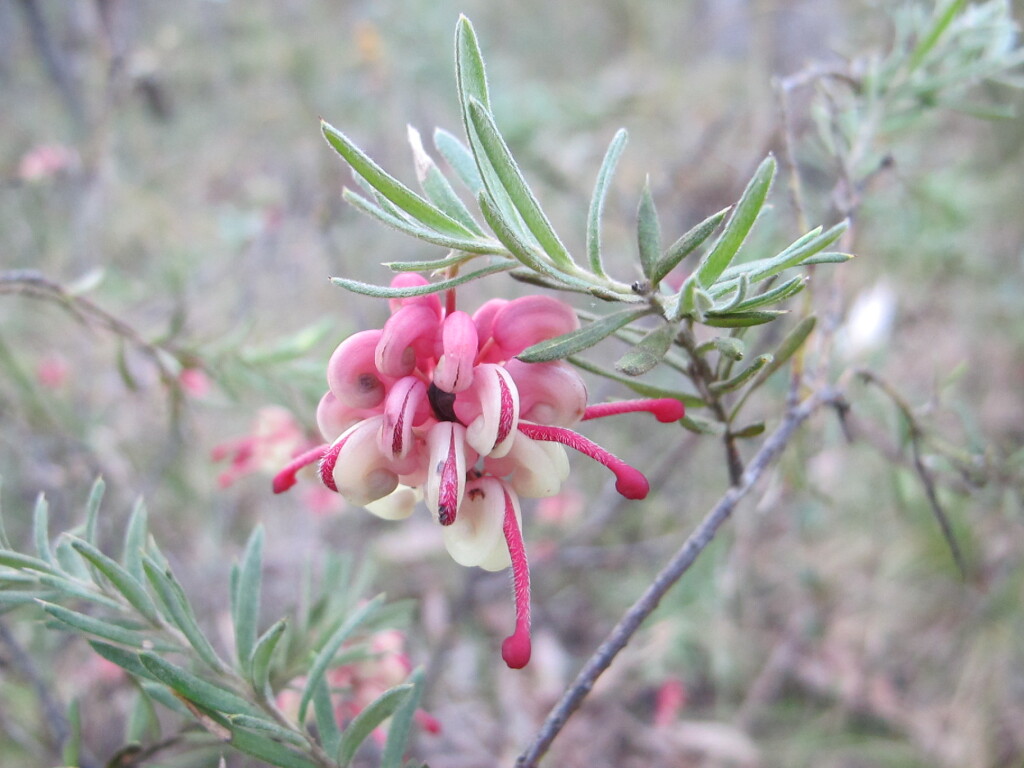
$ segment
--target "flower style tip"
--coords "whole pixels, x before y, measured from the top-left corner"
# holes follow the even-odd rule
[[[502,486],[505,506],[503,531],[511,558],[516,619],[514,632],[502,642],[502,658],[511,669],[521,669],[529,662],[532,650],[530,631],[531,614],[530,599],[530,578],[529,569],[522,532],[517,519],[514,503],[508,489]]]
[[[298,455],[273,477],[272,485],[274,494],[283,493],[295,485],[297,481],[297,473],[302,469],[307,466],[320,461],[328,451],[330,446],[324,444],[311,449]]]
[[[666,423],[677,421],[685,416],[685,408],[682,402],[673,398],[659,398],[655,399],[639,399],[596,404],[587,407],[581,420],[587,420],[626,413],[641,412],[651,412],[659,422]]]
[[[649,491],[649,483],[642,473],[592,441],[573,431],[565,428],[520,422],[519,430],[528,437],[537,440],[561,443],[589,456],[611,470],[616,477],[616,490],[624,497],[633,500],[645,499]]]

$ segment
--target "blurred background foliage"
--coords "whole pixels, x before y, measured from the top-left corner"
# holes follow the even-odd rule
[[[440,257],[342,206],[339,193],[349,174],[319,136],[320,115],[343,129],[382,165],[412,183],[404,127],[459,129],[450,40],[458,12],[472,18],[486,52],[497,121],[571,251],[582,252],[586,205],[606,144],[620,125],[631,131],[606,214],[607,253],[632,264],[635,207],[647,173],[667,232],[679,232],[735,200],[760,159],[783,144],[772,78],[884,51],[897,35],[884,3],[865,0],[602,0],[588,3],[378,2],[18,2],[0,4],[0,267],[7,276],[38,272],[63,292],[0,291],[0,468],[11,538],[28,538],[33,496],[46,492],[54,532],[74,525],[94,477],[107,479],[107,510],[99,535],[115,543],[136,495],[146,495],[153,531],[186,587],[215,638],[226,625],[228,569],[257,523],[267,526],[265,589],[268,619],[293,605],[303,563],[321,567],[328,552],[349,552],[373,568],[374,589],[418,601],[406,642],[414,661],[429,664],[424,708],[442,721],[442,733],[418,737],[415,755],[435,766],[509,765],[577,667],[728,482],[714,438],[587,430],[662,485],[643,505],[614,503],[599,469],[575,463],[575,488],[527,511],[527,540],[535,565],[536,656],[524,673],[503,669],[494,651],[511,614],[506,578],[453,567],[425,513],[397,526],[310,496],[269,494],[269,465],[213,463],[214,449],[265,426],[268,405],[285,406],[308,431],[325,361],[338,340],[387,316],[383,304],[330,286],[330,274],[385,282],[384,261]],[[879,167],[860,185],[853,261],[822,280],[818,294],[840,309],[835,374],[848,388],[858,439],[848,444],[837,421],[823,415],[794,445],[758,502],[743,509],[610,671],[554,748],[551,764],[567,766],[1017,766],[1024,760],[1024,580],[1021,464],[1024,459],[1024,307],[1020,299],[1024,244],[1021,119],[982,120],[955,109],[940,109],[876,133]],[[23,608],[0,618],[0,755],[10,768],[56,764],[53,713],[80,699],[86,765],[103,765],[124,741],[129,686],[98,664],[84,643],[43,629],[40,617]],[[789,108],[812,224],[849,205],[815,129],[824,103],[810,88],[795,91]],[[925,461],[969,563],[962,581],[934,520],[910,451],[915,425],[925,425]],[[760,236],[786,243],[800,232],[780,182]],[[463,306],[525,289],[501,276],[462,292]],[[894,386],[910,409],[903,415],[882,392],[848,374],[865,364]],[[1019,92],[988,83],[971,92],[972,105],[1022,105]],[[156,759],[147,765],[217,765],[208,755]],[[592,380],[592,400],[627,396],[615,383]],[[74,294],[125,324],[113,327],[75,306]],[[764,392],[763,415],[777,413],[785,382]],[[609,362],[623,351],[606,341]]]

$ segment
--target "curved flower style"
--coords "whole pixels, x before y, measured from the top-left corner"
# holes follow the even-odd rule
[[[390,300],[392,314],[382,329],[358,332],[341,343],[328,362],[328,390],[319,404],[317,420],[324,437],[331,442],[300,454],[273,479],[277,494],[295,485],[298,470],[317,461],[324,485],[386,520],[409,517],[420,497],[443,528],[446,548],[459,564],[496,570],[512,567],[516,612],[516,627],[501,649],[508,666],[521,669],[530,659],[530,589],[519,497],[545,498],[557,494],[570,469],[563,445],[571,447],[604,464],[616,476],[616,489],[628,499],[643,499],[650,489],[644,474],[569,428],[582,420],[635,411],[648,411],[664,423],[681,419],[684,406],[675,399],[636,400],[587,406],[586,386],[574,369],[561,361],[527,364],[514,357],[529,346],[576,329],[579,322],[570,306],[547,296],[489,300],[472,315],[454,309],[454,293],[449,293],[445,308],[436,294]],[[428,284],[419,274],[403,273],[394,278],[392,286],[407,287]]]

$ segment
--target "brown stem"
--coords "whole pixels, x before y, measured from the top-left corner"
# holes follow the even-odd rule
[[[740,482],[728,489],[635,603],[629,609],[586,663],[558,703],[549,714],[533,741],[517,760],[517,768],[534,768],[569,719],[592,689],[598,677],[607,669],[668,591],[689,569],[739,503],[744,499],[786,448],[796,429],[819,408],[838,399],[839,393],[829,388],[816,391],[795,407],[788,410],[778,428],[766,439],[741,476]]]

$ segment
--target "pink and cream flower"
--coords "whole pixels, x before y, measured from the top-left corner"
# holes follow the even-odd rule
[[[446,307],[435,294],[390,300],[391,315],[382,329],[358,332],[341,343],[327,365],[328,390],[319,404],[317,422],[328,443],[297,456],[273,480],[277,494],[295,485],[298,470],[317,461],[322,484],[380,517],[393,520],[409,516],[420,498],[444,529],[444,544],[457,563],[493,570],[512,568],[516,609],[516,627],[501,649],[508,666],[521,669],[531,657],[529,579],[519,497],[540,498],[557,495],[570,470],[564,445],[585,453],[607,467],[616,477],[616,490],[628,499],[643,499],[650,490],[645,475],[570,428],[582,420],[635,411],[648,411],[665,423],[682,418],[684,406],[675,399],[637,400],[587,406],[587,388],[577,372],[564,362],[526,363],[516,358],[525,348],[579,328],[574,310],[563,302],[544,296],[489,300],[472,315],[454,309],[454,293],[449,293]],[[403,273],[392,280],[393,287],[414,287],[428,284],[419,274]]]

